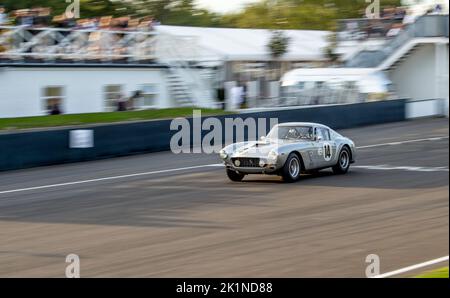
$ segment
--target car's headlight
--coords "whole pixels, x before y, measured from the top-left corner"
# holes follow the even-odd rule
[[[278,153],[276,151],[272,150],[271,150],[268,155],[268,159],[272,160],[276,160],[278,156]]]
[[[225,159],[229,156],[228,155],[226,151],[224,150],[222,150],[219,152],[220,158]]]

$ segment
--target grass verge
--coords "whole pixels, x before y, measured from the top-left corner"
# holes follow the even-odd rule
[[[442,268],[431,271],[426,272],[415,277],[420,278],[449,278],[449,267],[445,267],[443,268]]]
[[[98,113],[61,115],[53,116],[21,117],[23,118],[4,118],[0,119],[0,130],[15,130],[37,128],[44,128],[66,126],[71,126],[93,124],[109,123],[135,121],[140,121],[162,119],[171,119],[179,117],[192,117],[193,108],[173,108],[171,109],[132,111],[120,112]],[[228,113],[222,110],[206,109],[201,109],[202,113],[202,116],[223,115]]]

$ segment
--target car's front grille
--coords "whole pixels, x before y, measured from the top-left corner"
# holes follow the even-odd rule
[[[248,167],[246,168],[260,167],[259,165],[260,159],[258,158],[232,158],[232,163],[237,167]]]

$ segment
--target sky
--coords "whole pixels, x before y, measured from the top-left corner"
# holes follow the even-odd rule
[[[236,11],[243,7],[245,4],[254,2],[258,2],[260,0],[197,0],[197,2],[200,6],[208,9],[212,11],[222,13],[227,12],[231,12]]]

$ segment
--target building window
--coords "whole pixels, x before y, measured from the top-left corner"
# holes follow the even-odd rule
[[[298,82],[297,85],[298,90],[304,90],[305,88],[305,82]]]
[[[123,95],[122,94],[122,85],[108,85],[104,87],[105,109],[106,112],[116,111],[118,108],[118,104]]]
[[[42,93],[42,97],[43,109],[47,114],[54,115],[62,114],[63,112],[62,108],[64,101],[64,88],[60,86],[50,86],[48,87],[44,87]]]
[[[135,108],[140,109],[147,109],[156,108],[158,105],[157,100],[158,94],[157,89],[157,85],[153,84],[145,84],[140,86],[139,93],[139,97],[135,99],[135,101],[133,104]]]
[[[316,83],[315,81],[315,88],[318,89],[322,89],[324,87],[325,83],[326,82],[321,81],[317,81]]]

